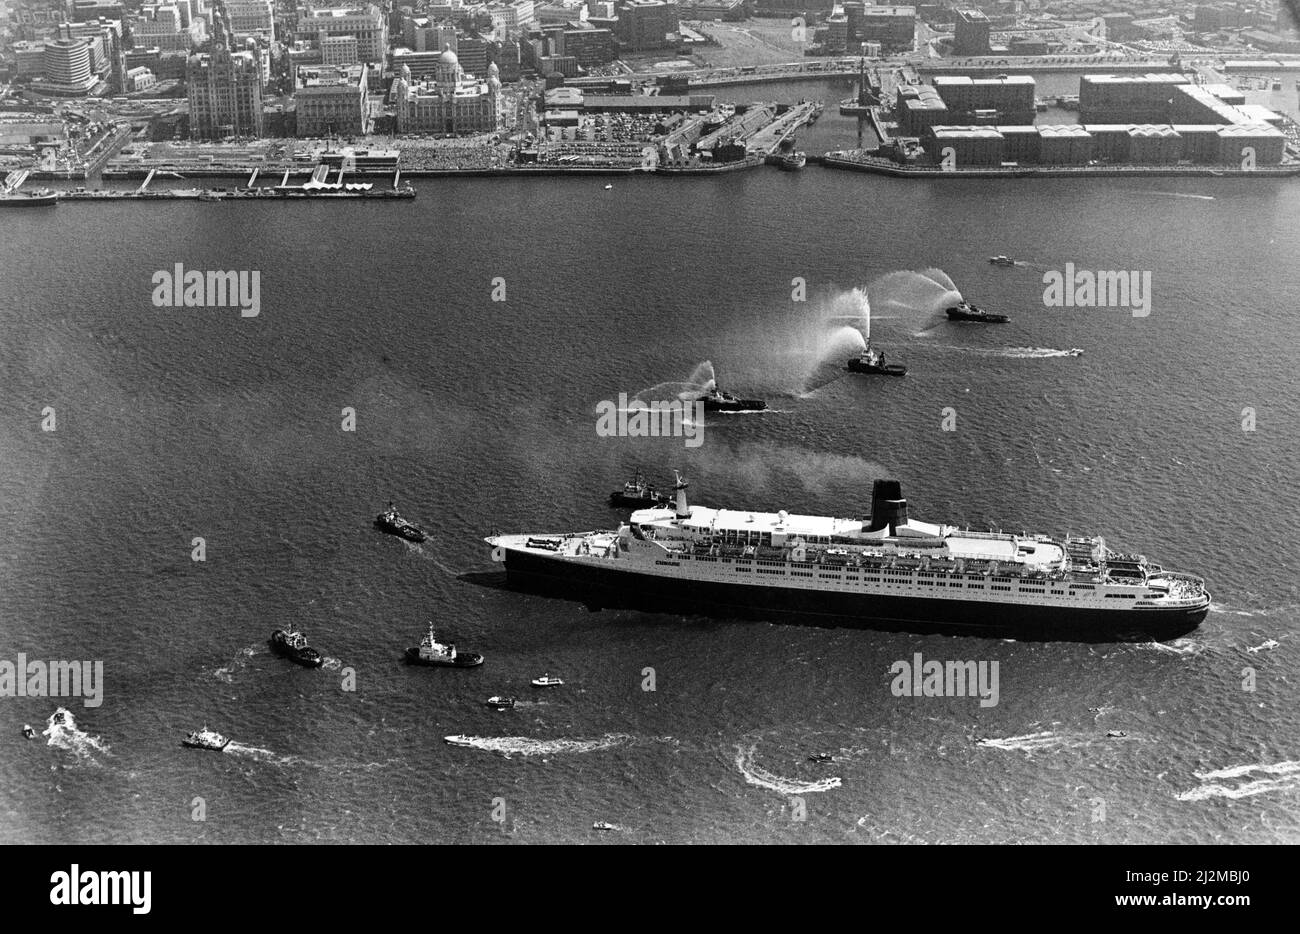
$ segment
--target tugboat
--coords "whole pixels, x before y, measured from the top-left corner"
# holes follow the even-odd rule
[[[714,386],[692,401],[703,401],[705,412],[754,412],[766,410],[767,406],[766,401],[753,399],[742,399],[728,393],[721,391]]]
[[[231,740],[210,729],[206,725],[200,730],[189,733],[186,738],[182,740],[182,745],[187,747],[217,751],[224,750]]]
[[[539,688],[557,686],[562,686],[564,683],[562,679],[544,674],[544,675],[531,681],[532,686]]]
[[[427,537],[426,533],[416,525],[401,517],[398,513],[394,504],[390,501],[386,509],[375,518],[375,525],[383,531],[417,543],[425,541]]]
[[[904,365],[886,363],[884,353],[868,345],[860,356],[849,360],[846,368],[853,372],[878,375],[896,376],[900,377],[905,375],[907,370]]]
[[[58,202],[58,194],[50,189],[42,188],[28,191],[6,191],[0,192],[0,207],[41,207],[56,206]]]
[[[1007,323],[1010,319],[1006,315],[987,312],[981,308],[964,300],[957,305],[947,308],[946,313],[949,319],[955,321],[966,321],[986,323]]]
[[[486,705],[494,709],[499,710],[513,709],[517,703],[516,698],[509,696],[505,696],[495,695],[487,698]]]
[[[418,647],[409,647],[405,654],[408,662],[419,665],[464,668],[475,667],[483,664],[484,659],[481,654],[469,652],[458,652],[454,644],[442,644],[436,640],[432,623],[430,623],[428,632]]]
[[[302,666],[312,668],[321,667],[323,663],[323,656],[315,649],[309,645],[305,636],[302,632],[294,629],[277,629],[273,633],[269,641],[273,651]]]
[[[1015,261],[1006,255],[997,255],[989,258],[990,263],[997,266],[1010,267],[1015,266]]]
[[[806,154],[802,151],[792,151],[781,156],[777,166],[784,171],[797,171],[805,167],[807,160]]]
[[[669,502],[670,498],[665,494],[658,493],[654,486],[649,484],[645,479],[642,473],[638,468],[633,479],[625,483],[621,491],[615,491],[610,494],[609,501],[610,505],[616,507],[649,508]]]

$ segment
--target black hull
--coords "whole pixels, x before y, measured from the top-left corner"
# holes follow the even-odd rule
[[[575,564],[510,550],[505,561],[508,582],[512,588],[582,601],[591,609],[626,609],[819,626],[1004,638],[1049,642],[1141,642],[1173,639],[1195,630],[1206,616],[1207,607],[1191,611],[1090,610],[967,601],[765,587],[656,577]]]
[[[948,319],[954,321],[961,321],[983,323],[1005,323],[1009,322],[1009,316],[998,314],[973,314],[953,311],[949,310],[947,314]]]
[[[324,658],[316,649],[299,650],[290,647],[272,637],[270,645],[274,653],[304,667],[311,668],[317,668],[323,665]]]
[[[419,658],[419,647],[409,647],[405,653],[406,661],[411,664],[427,667],[472,668],[481,666],[484,658],[476,653],[460,653],[455,661],[444,661]]]
[[[862,364],[855,360],[850,360],[846,368],[851,372],[869,375],[877,375],[897,377],[905,376],[907,370],[904,366],[896,364],[889,364],[884,367],[871,366]]]
[[[427,535],[421,530],[412,526],[398,526],[381,519],[376,519],[375,526],[381,531],[419,544],[427,539]]]

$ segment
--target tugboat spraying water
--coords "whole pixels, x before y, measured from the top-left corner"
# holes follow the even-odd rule
[[[717,389],[716,385],[712,385],[703,394],[693,401],[703,402],[705,412],[755,412],[767,409],[766,401],[754,399],[743,399]]]

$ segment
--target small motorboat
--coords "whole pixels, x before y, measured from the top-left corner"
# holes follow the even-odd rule
[[[418,647],[411,647],[406,650],[405,656],[408,662],[421,665],[463,668],[476,667],[483,664],[484,659],[481,654],[472,652],[459,652],[454,644],[444,644],[437,641],[431,621],[428,630]]]
[[[447,744],[464,747],[468,747],[472,745],[471,738],[464,734],[449,735],[444,737],[444,740]]]
[[[810,762],[824,763],[833,762],[834,760],[834,755],[827,753],[810,754],[807,758]]]
[[[516,699],[511,696],[503,696],[495,695],[487,698],[486,705],[497,710],[505,710],[514,708],[517,703]]]
[[[1106,734],[1108,738],[1123,738],[1128,735],[1126,731],[1120,730],[1109,730]]]
[[[210,729],[205,725],[201,730],[190,732],[182,742],[183,746],[214,751],[220,751],[225,749],[232,741],[219,733]]]
[[[613,186],[612,184],[607,184],[604,186],[604,190],[612,190]]]
[[[273,651],[304,667],[314,668],[322,666],[324,659],[320,652],[309,645],[303,632],[291,629],[278,629],[274,631],[269,641]]]
[[[861,355],[848,361],[847,367],[848,371],[870,374],[903,377],[907,371],[904,365],[886,363],[884,353],[868,345]]]
[[[617,831],[622,829],[617,825],[604,821],[598,820],[592,823],[593,830],[606,831]]]
[[[23,737],[27,739],[34,739],[37,734],[33,727],[29,724],[24,724],[22,731]]]
[[[425,541],[427,536],[423,530],[413,523],[400,516],[391,500],[386,509],[375,517],[375,525],[383,531],[417,543]]]
[[[548,674],[544,675],[531,681],[532,686],[540,688],[548,687],[561,686],[564,684],[563,680],[557,677],[553,677]]]
[[[1000,254],[989,258],[990,263],[997,266],[1010,267],[1015,266],[1015,261],[1011,258],[1005,255]]]

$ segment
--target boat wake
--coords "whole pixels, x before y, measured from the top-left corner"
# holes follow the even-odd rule
[[[232,740],[222,751],[227,754],[239,756],[262,762],[267,762],[280,765],[291,765],[306,764],[306,760],[297,756],[283,755],[267,749],[246,745]]]
[[[507,757],[520,756],[542,756],[566,753],[582,753],[598,751],[635,742],[636,738],[626,734],[607,734],[599,739],[566,739],[542,740],[526,737],[466,737],[464,746],[500,754]]]
[[[1203,200],[1212,201],[1217,199],[1213,196],[1200,194],[1155,190],[1139,190],[1134,193],[1188,199]]]
[[[755,746],[744,747],[737,745],[735,763],[747,783],[788,796],[827,791],[841,786],[842,782],[838,776],[812,782],[808,782],[778,776],[754,764]]]
[[[1183,637],[1167,643],[1158,642],[1140,643],[1139,647],[1177,656],[1198,656],[1206,650],[1206,645],[1188,637]]]
[[[1075,748],[1085,745],[1087,741],[1079,737],[1060,734],[1052,731],[1042,731],[1034,733],[1004,738],[985,738],[977,741],[976,745],[980,747],[1011,751],[1035,752],[1055,750],[1065,748]]]
[[[928,345],[924,345],[931,349],[949,351],[966,354],[1013,359],[1044,359],[1078,357],[1083,355],[1084,351],[1080,348],[1060,349],[1056,348],[1030,347],[986,348],[959,345]],[[921,332],[914,336],[924,336]]]
[[[1273,764],[1255,764],[1235,766],[1203,773],[1199,772],[1193,773],[1203,783],[1192,789],[1176,794],[1175,799],[1182,801],[1198,801],[1216,797],[1238,799],[1276,791],[1290,791],[1300,789],[1300,761],[1286,761]],[[1223,784],[1221,780],[1246,779],[1232,784]]]
[[[78,759],[96,763],[95,755],[110,755],[110,747],[97,736],[93,736],[79,729],[71,712],[63,707],[59,707],[48,719],[46,728],[41,735],[48,738],[48,746],[72,752]]]
[[[342,668],[342,663],[340,660],[333,657],[325,656],[320,667],[324,670],[333,671],[338,671]]]
[[[245,646],[236,657],[227,665],[216,669],[212,672],[213,676],[224,683],[232,683],[234,674],[246,667],[253,656],[257,654],[259,645]]]

